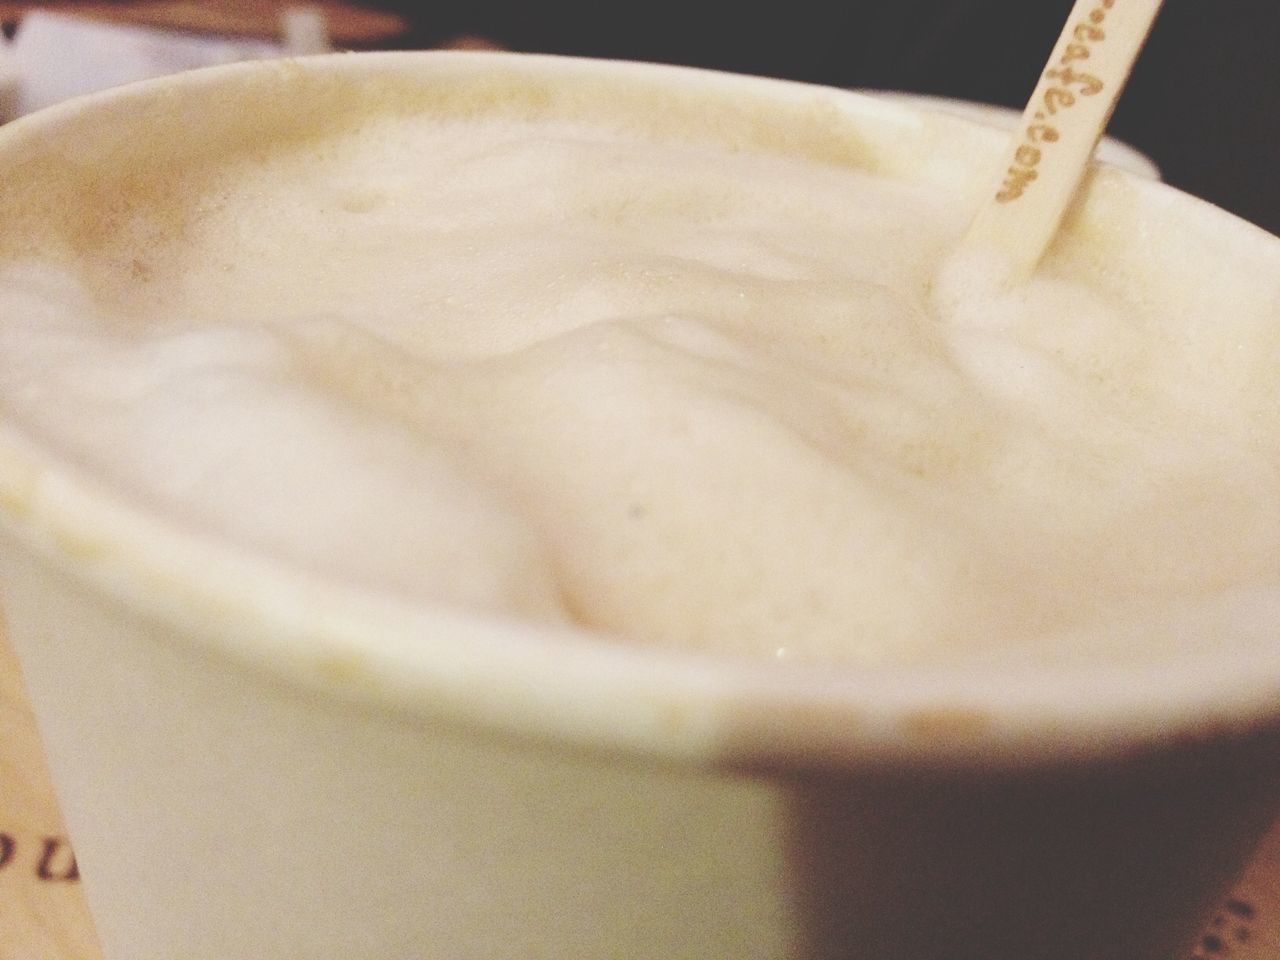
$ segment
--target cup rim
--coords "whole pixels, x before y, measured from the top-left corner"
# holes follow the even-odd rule
[[[0,414],[0,527],[45,563],[123,607],[166,625],[172,638],[338,701],[591,751],[733,769],[1027,765],[1107,758],[1280,724],[1280,637],[1267,649],[1226,656],[1201,649],[1164,663],[1027,665],[994,671],[990,663],[838,668],[738,661],[721,656],[634,648],[582,629],[533,625],[490,615],[419,605],[327,580],[200,535],[141,509],[49,450]],[[538,55],[451,51],[339,54],[287,63],[259,62],[217,67],[95,94],[30,115],[0,131],[0,154],[17,138],[40,138],[69,118],[164,91],[215,88],[259,71],[314,70],[350,78],[409,70],[480,72],[496,66],[578,79],[609,75],[659,85],[715,84],[763,99],[822,97],[862,119],[905,130],[934,129],[997,150],[1005,136],[972,122],[832,88],[683,67]],[[1165,185],[1108,169],[1097,179],[1121,182],[1154,207],[1213,221],[1240,244],[1270,246],[1265,256],[1280,266],[1280,239]]]

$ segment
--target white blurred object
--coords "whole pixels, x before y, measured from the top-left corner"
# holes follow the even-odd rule
[[[196,36],[156,29],[113,24],[45,11],[32,11],[23,18],[14,41],[9,45],[9,57],[18,74],[17,114],[25,114],[77,96],[132,82],[200,67],[279,56],[281,46],[265,41]]]
[[[18,69],[8,39],[0,32],[0,124],[13,119],[18,115],[21,74]]]
[[[290,6],[281,13],[281,30],[284,54],[288,56],[302,56],[332,52],[333,48],[330,38],[328,22],[324,11],[315,6]]]
[[[860,92],[971,120],[1012,131],[1020,121],[1022,110],[952,98],[895,91],[861,90]],[[1111,137],[1104,137],[1095,154],[1097,159],[1150,179],[1161,180],[1161,172],[1153,160],[1133,147]]]

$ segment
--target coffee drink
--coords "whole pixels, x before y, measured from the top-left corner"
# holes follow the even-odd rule
[[[328,578],[422,602],[581,627],[615,641],[789,661],[865,663],[988,657],[1147,656],[1175,620],[1250,625],[1280,582],[1280,388],[1273,377],[1280,325],[1207,297],[1169,300],[1169,264],[1120,278],[1087,247],[1051,260],[1033,283],[997,299],[963,290],[943,305],[934,282],[976,199],[860,149],[853,123],[833,111],[707,130],[572,88],[514,93],[494,84],[480,104],[369,102],[356,113],[321,101],[314,128],[217,144],[180,170],[113,170],[110,155],[61,175],[59,194],[86,198],[69,215],[49,216],[43,198],[10,200],[0,273],[0,406],[122,495],[179,524]]]

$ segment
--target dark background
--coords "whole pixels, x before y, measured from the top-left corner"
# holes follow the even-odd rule
[[[440,46],[464,35],[480,35],[510,49],[680,63],[839,85],[934,93],[1020,107],[1030,93],[1073,3],[1069,0],[859,0],[739,3],[659,0],[627,3],[473,1],[464,5],[380,3],[409,17],[414,27],[408,46]],[[1161,167],[1166,181],[1214,202],[1278,234],[1280,229],[1280,0],[1168,0],[1109,129],[1110,133],[1146,152]]]

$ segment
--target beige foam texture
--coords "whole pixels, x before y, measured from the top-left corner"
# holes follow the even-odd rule
[[[1168,277],[1154,287],[1140,251],[1125,251],[1119,269],[1090,260],[1112,242],[1104,231],[1051,258],[1044,281],[1008,297],[954,295],[941,310],[931,288],[940,260],[964,228],[971,198],[865,149],[852,126],[822,102],[771,115],[738,102],[721,124],[694,126],[680,97],[506,84],[499,75],[466,90],[389,85],[315,91],[310,111],[274,112],[252,88],[220,105],[204,131],[157,143],[150,167],[137,167],[123,109],[120,134],[52,171],[37,150],[11,182],[43,182],[38,199],[0,186],[17,226],[0,236],[0,408],[123,495],[189,526],[327,576],[417,599],[549,623],[569,622],[630,642],[776,659],[844,661],[1093,656],[1116,635],[1132,646],[1110,655],[1144,657],[1174,634],[1227,622],[1242,643],[1261,642],[1280,578],[1278,323]]]

